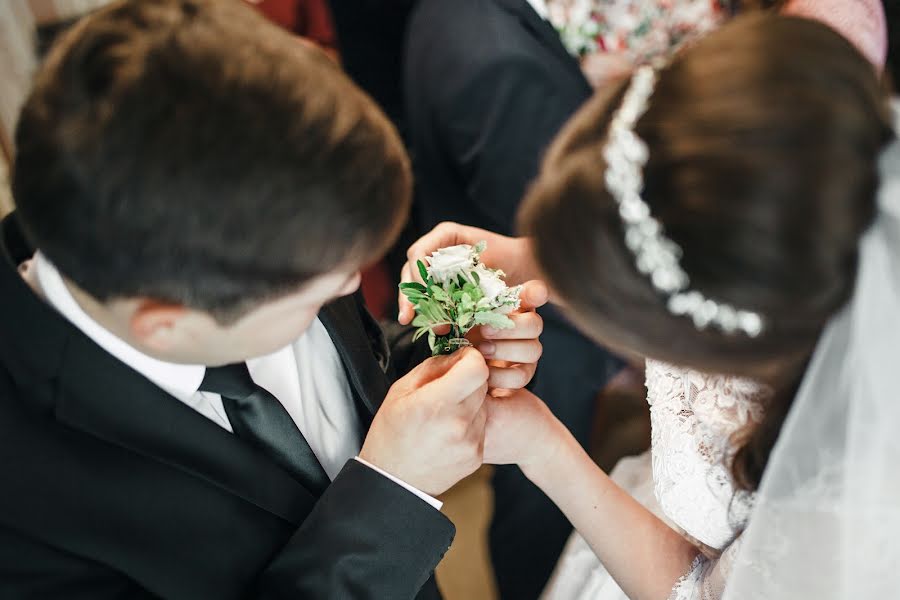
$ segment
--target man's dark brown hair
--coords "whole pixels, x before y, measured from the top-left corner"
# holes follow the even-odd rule
[[[238,0],[137,0],[117,3],[80,22],[52,49],[22,112],[18,127],[14,186],[19,218],[29,238],[67,276],[95,298],[149,297],[209,311],[223,320],[234,319],[256,304],[294,290],[313,277],[345,265],[357,266],[380,255],[394,239],[409,209],[411,181],[408,161],[397,133],[373,103],[322,54],[270,24]]]

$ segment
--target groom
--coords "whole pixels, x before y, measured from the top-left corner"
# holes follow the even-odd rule
[[[487,385],[511,381],[509,371],[489,367],[476,349],[425,361],[403,331],[386,336],[365,310],[357,293],[360,267],[389,247],[409,208],[410,176],[402,145],[384,116],[324,57],[293,40],[236,0],[135,0],[115,4],[76,26],[50,55],[20,116],[13,186],[18,208],[0,230],[0,598],[433,598],[440,598],[432,574],[455,534],[435,497],[481,465]],[[519,341],[492,341],[494,359],[503,360],[523,345],[537,347],[535,315],[516,314]]]

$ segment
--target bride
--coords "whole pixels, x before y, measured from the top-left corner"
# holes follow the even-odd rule
[[[488,239],[484,262],[505,269],[514,283],[542,272],[577,324],[598,341],[627,355],[646,357],[654,441],[649,455],[623,461],[607,478],[538,399],[525,391],[491,401],[484,461],[516,464],[561,507],[577,529],[544,596],[551,599],[709,599],[885,598],[896,595],[900,579],[900,443],[893,431],[900,419],[900,395],[891,383],[900,358],[900,148],[883,152],[881,196],[877,197],[879,156],[892,136],[888,106],[872,69],[847,41],[824,26],[792,17],[760,16],[736,20],[687,50],[660,72],[645,67],[587,104],[556,141],[523,208],[521,222],[529,237],[512,239],[453,224],[442,225],[409,250],[414,259],[439,247]]]

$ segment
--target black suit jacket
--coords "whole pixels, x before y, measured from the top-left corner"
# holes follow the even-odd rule
[[[443,220],[452,220],[507,234],[512,233],[516,210],[531,180],[535,177],[544,151],[565,122],[593,93],[576,60],[566,51],[553,27],[538,16],[525,0],[422,0],[410,19],[407,44],[404,85],[410,141],[417,178],[417,216],[426,229]]]
[[[403,116],[402,83],[402,60],[405,28],[415,0],[329,0],[329,5],[336,30],[343,68],[358,85],[371,95],[404,134],[405,130]]]
[[[335,599],[440,598],[432,574],[455,535],[452,523],[426,503],[358,462],[352,460],[319,498],[264,455],[172,397],[101,349],[37,297],[16,272],[16,265],[31,254],[12,216],[3,222],[0,265],[0,599],[43,598],[86,599],[156,597],[188,600],[247,598]],[[320,315],[340,352],[365,423],[369,424],[390,384],[389,346],[357,298],[346,298],[327,306]]]

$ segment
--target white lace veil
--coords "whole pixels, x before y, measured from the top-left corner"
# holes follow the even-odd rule
[[[724,596],[725,600],[881,600],[900,597],[900,142],[895,142],[882,157],[882,183],[877,221],[862,243],[859,275],[854,296],[847,308],[830,323],[820,342],[773,453],[759,491],[757,502],[728,580]]]

